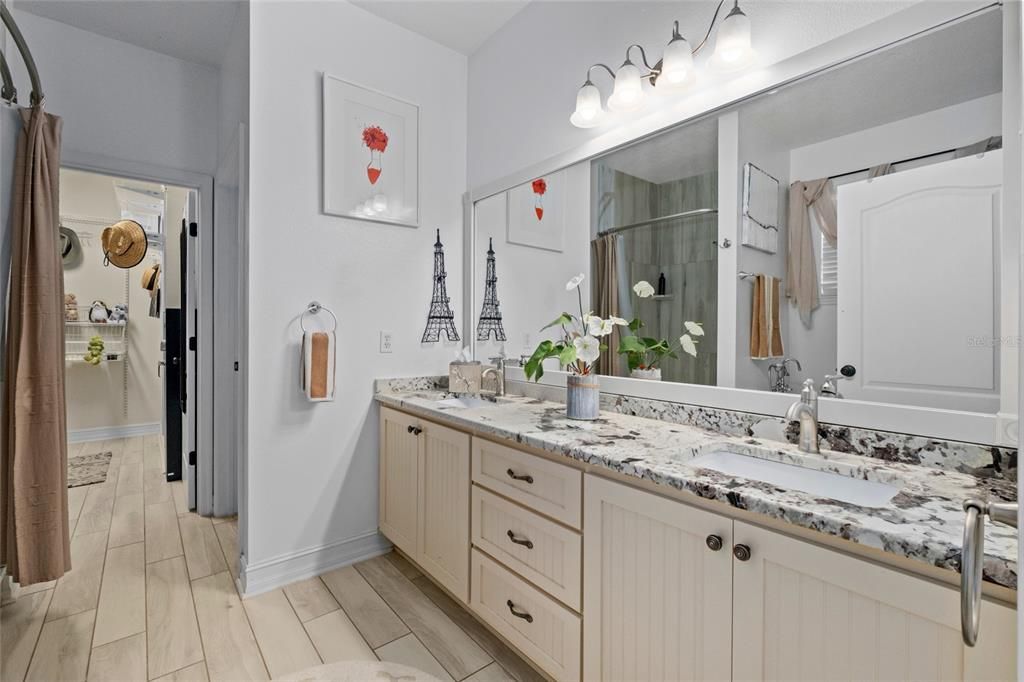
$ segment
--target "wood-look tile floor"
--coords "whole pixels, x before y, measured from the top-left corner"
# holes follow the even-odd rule
[[[267,680],[318,664],[346,660],[380,659],[411,665],[446,681],[539,680],[541,676],[400,555],[390,554],[243,600],[236,591],[238,548],[236,519],[206,519],[188,511],[183,482],[165,482],[163,438],[149,436],[70,445],[68,455],[111,450],[113,457],[106,483],[68,489],[73,570],[57,581],[18,589],[14,600],[0,607],[0,680],[57,682],[87,680],[186,682]]]

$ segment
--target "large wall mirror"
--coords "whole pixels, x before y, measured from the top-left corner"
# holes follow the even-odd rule
[[[1003,154],[1003,13],[998,6],[907,40],[478,201],[474,207],[474,334],[484,299],[488,245],[492,245],[505,341],[481,329],[477,357],[528,354],[545,335],[539,329],[565,307],[577,303],[565,294],[565,281],[584,272],[584,307],[598,315],[642,321],[639,338],[667,343],[671,353],[610,354],[601,361],[601,375],[793,394],[808,377],[835,399],[991,415],[1016,413],[1017,346],[1006,342],[1018,335],[1019,215],[1005,220],[1004,169],[1020,163]],[[695,357],[679,346],[688,321],[702,325]],[[620,327],[609,342],[614,351],[632,331]]]

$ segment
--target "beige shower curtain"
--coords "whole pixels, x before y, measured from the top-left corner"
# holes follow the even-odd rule
[[[63,274],[58,241],[58,192],[62,119],[45,113],[41,105],[21,111],[22,127],[16,154],[12,200],[12,255],[5,355],[6,375],[0,459],[4,471],[0,498],[0,562],[5,563],[13,580],[23,585],[54,580],[71,569],[67,493],[67,457],[65,395]]]
[[[591,242],[593,282],[593,313],[605,320],[611,316],[620,316],[618,289],[618,269],[616,243],[617,235],[604,235]],[[620,328],[616,326],[611,334],[603,340],[609,348],[601,356],[597,364],[597,372],[604,375],[619,376],[623,365],[621,356],[617,352],[620,340]]]

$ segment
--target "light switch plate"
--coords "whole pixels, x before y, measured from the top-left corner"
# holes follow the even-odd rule
[[[392,333],[388,331],[380,331],[379,338],[379,352],[383,354],[393,353],[392,337]]]

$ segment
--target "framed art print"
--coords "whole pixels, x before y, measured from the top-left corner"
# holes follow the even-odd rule
[[[508,211],[507,242],[552,251],[562,251],[565,227],[566,184],[564,171],[558,171],[512,188],[508,193]]]
[[[323,79],[323,209],[326,214],[416,227],[419,223],[418,186],[418,106],[324,74]]]

